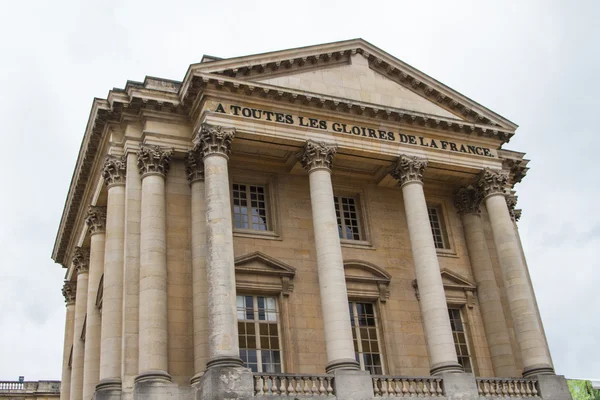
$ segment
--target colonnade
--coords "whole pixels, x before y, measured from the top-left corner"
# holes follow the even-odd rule
[[[128,338],[123,336],[123,305],[131,288],[123,286],[126,225],[127,167],[136,163],[141,181],[141,202],[139,209],[139,275],[139,297],[138,366],[135,382],[169,382],[168,357],[166,210],[165,185],[173,150],[142,144],[135,158],[107,157],[102,172],[109,194],[106,209],[91,207],[87,221],[91,236],[90,254],[78,247],[72,260],[77,269],[77,290],[68,282],[63,289],[67,302],[67,316],[63,362],[63,388],[69,382],[60,399],[78,400],[91,398],[95,391],[120,391],[125,359],[121,351]],[[192,384],[198,381],[206,368],[241,366],[238,342],[232,222],[228,162],[235,129],[203,124],[193,138],[193,149],[188,152],[186,170],[191,190],[191,230],[194,360]],[[485,200],[504,277],[508,301],[514,321],[516,338],[520,346],[526,375],[553,373],[548,352],[538,321],[533,297],[514,228],[505,199],[506,175],[501,171],[485,169],[476,185],[463,188],[457,193],[455,203],[463,222],[468,250],[478,288],[485,329],[495,371],[503,376],[516,375],[516,369],[491,259],[484,238],[479,206]],[[333,198],[331,168],[337,150],[334,145],[308,140],[298,155],[301,164],[308,171],[320,293],[327,355],[327,372],[360,369],[355,359],[341,247]],[[420,296],[420,304],[432,374],[462,371],[455,349],[436,249],[432,236],[423,187],[423,173],[427,166],[427,160],[401,155],[391,168],[391,175],[398,180],[402,194]],[[95,307],[98,286],[104,273],[102,316]],[[66,352],[72,341],[73,351],[70,372]],[[85,345],[79,338],[87,312]]]

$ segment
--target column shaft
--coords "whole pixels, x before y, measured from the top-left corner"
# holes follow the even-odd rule
[[[326,346],[328,363],[327,372],[337,369],[356,369],[356,363],[348,303],[348,298],[336,214],[333,201],[333,191],[330,170],[323,168],[314,168],[309,173],[311,203],[315,240],[321,302],[324,322]]]
[[[466,241],[467,248],[477,286],[477,293],[490,354],[495,376],[502,377],[513,377],[518,375],[516,367],[505,316],[503,311],[500,294],[496,281],[492,263],[486,241],[480,215],[476,213],[462,213],[462,220]]]
[[[497,191],[489,194],[485,199],[486,206],[492,228],[496,250],[503,274],[506,292],[514,326],[515,333],[521,352],[524,368],[523,375],[528,376],[538,374],[554,374],[548,351],[536,313],[533,292],[529,286],[527,274],[515,233],[513,222],[509,214],[504,193]]]
[[[65,282],[63,289],[63,294],[66,300],[66,312],[64,338],[62,371],[60,400],[70,400],[71,373],[71,369],[68,364],[71,353],[71,348],[73,344],[74,330],[75,306],[75,285],[71,282]]]
[[[206,266],[207,244],[206,206],[203,164],[196,152],[190,151],[187,165],[188,177],[190,181],[191,193],[191,247],[192,259],[193,323],[194,369],[194,376],[191,383],[196,382],[204,370],[208,357],[208,344],[207,340],[208,328],[208,291]]]
[[[95,388],[99,380],[100,362],[101,334],[101,315],[96,303],[100,281],[104,270],[104,254],[105,236],[104,232],[93,233],[90,239],[90,260],[88,286],[85,352],[83,387],[83,400],[90,400],[95,392]]]
[[[87,306],[88,284],[88,274],[87,269],[77,273],[77,285],[75,307],[75,313],[73,339],[73,348],[71,374],[70,400],[82,400],[83,396],[84,355],[84,342],[81,338],[81,336],[85,320]]]
[[[123,183],[109,185],[108,189],[105,250],[104,261],[104,282],[102,312],[102,320],[100,378],[98,389],[119,389],[121,380],[121,358],[122,336],[123,302],[123,270],[124,248],[125,198],[125,187]]]
[[[122,365],[122,388],[124,397],[133,390],[134,380],[138,373],[138,361],[139,355],[138,351],[139,298],[140,238],[141,202],[141,179],[137,167],[137,153],[128,153],[127,158],[126,193],[125,198],[126,205],[125,216],[124,248],[123,311]]]
[[[446,299],[440,272],[439,264],[432,234],[422,182],[413,181],[403,184],[402,189],[406,215],[420,298],[420,305],[427,342],[431,366],[431,373],[435,374],[447,371],[460,371],[450,324]]]
[[[240,365],[236,308],[236,294],[234,260],[232,224],[229,181],[228,176],[228,158],[221,153],[214,153],[204,157],[205,177],[206,221],[208,242],[206,260],[208,288],[208,311],[210,359],[207,366],[228,365]]]
[[[168,363],[167,279],[166,248],[166,218],[165,179],[163,175],[154,173],[142,176],[141,223],[140,250],[140,274],[139,367],[140,375],[155,375],[167,377]]]

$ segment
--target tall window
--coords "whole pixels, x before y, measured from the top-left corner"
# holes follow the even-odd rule
[[[458,357],[458,361],[463,367],[465,372],[473,372],[472,364],[466,333],[461,315],[461,310],[458,308],[449,308],[448,310],[456,351]]]
[[[266,195],[266,189],[264,186],[241,184],[233,184],[233,207],[234,227],[241,229],[249,229],[253,230],[266,231],[270,229],[268,221],[268,215]]]
[[[433,236],[435,247],[438,249],[443,249],[448,248],[447,241],[447,236],[443,222],[441,207],[437,206],[428,206],[428,213]]]
[[[255,372],[262,372],[277,373],[282,372],[281,351],[279,333],[277,303],[275,297],[255,296],[242,296],[238,295],[236,299],[237,305],[238,330],[239,338],[240,356],[245,366]]]
[[[360,224],[359,219],[356,199],[352,197],[334,196],[334,201],[338,227],[338,230],[340,239],[357,240],[361,240]]]
[[[378,321],[374,305],[370,303],[355,302],[351,301],[349,305],[355,353],[355,358],[359,363],[362,370],[370,371],[373,374],[379,375],[383,374],[382,357],[378,336]]]

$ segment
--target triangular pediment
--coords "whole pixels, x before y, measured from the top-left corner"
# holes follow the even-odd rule
[[[484,125],[500,127],[512,130],[516,129],[517,125],[365,41],[361,39],[352,40],[227,59],[207,58],[201,63],[191,65],[186,78],[195,75],[208,75],[228,77],[269,86],[309,92],[426,114],[431,116],[456,119]]]
[[[444,268],[441,272],[442,281],[445,288],[453,288],[470,289],[472,290],[476,288],[475,284],[466,278],[457,273]]]
[[[260,252],[255,252],[240,256],[235,258],[235,268],[236,272],[243,272],[261,275],[273,275],[291,277],[295,276],[295,268],[292,267],[278,260]]]

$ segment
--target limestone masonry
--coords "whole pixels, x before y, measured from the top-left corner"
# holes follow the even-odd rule
[[[344,400],[371,399],[377,397],[436,397],[452,399],[495,397],[570,399],[564,378],[555,374],[516,225],[519,215],[514,188],[529,170],[523,153],[504,149],[517,125],[361,39],[226,59],[205,56],[200,63],[192,64],[181,82],[151,77],[110,91],[107,98],[94,100],[51,257],[67,270],[63,290],[67,305],[60,400],[119,399],[224,399],[329,397]]]

